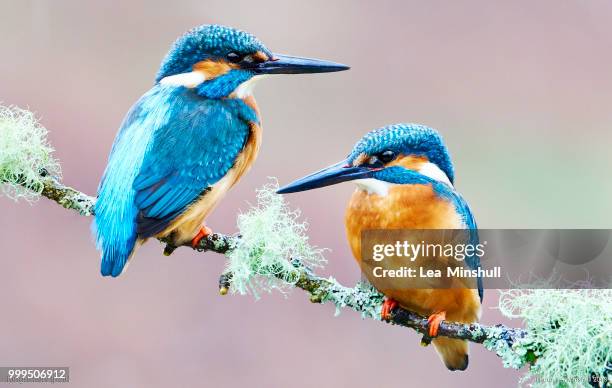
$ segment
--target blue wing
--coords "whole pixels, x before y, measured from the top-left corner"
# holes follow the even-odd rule
[[[135,203],[138,210],[137,223],[137,234],[144,238],[153,236],[161,232],[191,204],[204,194],[229,171],[246,142],[250,132],[249,123],[241,113],[242,107],[230,101],[218,100],[204,100],[208,102],[190,106],[184,106],[172,124],[159,128],[155,133],[153,143],[145,156],[139,173],[134,181],[133,188],[136,192]]]
[[[247,140],[249,133],[249,122],[257,120],[256,113],[241,101],[232,99],[218,100],[202,99],[184,88],[170,88],[157,85],[142,97],[128,113],[113,145],[107,168],[99,188],[94,227],[98,248],[102,254],[101,274],[119,276],[133,250],[137,239],[153,236],[161,231],[227,173]]]
[[[479,238],[477,226],[475,219],[466,201],[460,194],[455,191],[452,191],[452,195],[453,201],[457,210],[462,216],[467,229],[469,230],[469,244],[476,246],[479,242]],[[481,268],[480,259],[477,255],[474,255],[466,257],[465,262],[470,269],[476,269]],[[482,302],[484,294],[482,277],[478,277],[477,284],[480,301]]]

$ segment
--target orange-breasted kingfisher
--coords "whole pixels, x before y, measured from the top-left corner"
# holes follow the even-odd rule
[[[203,225],[204,220],[225,194],[249,169],[257,156],[261,140],[261,123],[259,110],[252,95],[254,82],[265,75],[333,72],[349,69],[344,65],[327,61],[275,54],[253,35],[233,28],[216,25],[203,25],[189,31],[177,39],[163,60],[152,88],[139,99],[126,115],[115,139],[98,191],[93,228],[98,249],[101,253],[101,275],[115,277],[121,274],[137,246],[150,237],[165,238],[175,247],[191,242],[194,246],[211,231]]]
[[[361,264],[361,248],[362,231],[378,229],[462,229],[472,245],[479,243],[476,223],[467,203],[454,187],[454,169],[447,149],[438,131],[425,126],[413,124],[397,124],[371,131],[358,142],[345,160],[296,181],[280,189],[278,193],[290,193],[313,189],[352,180],[358,185],[347,207],[345,222],[347,236],[354,258]],[[407,287],[378,289],[386,295],[381,314],[383,319],[388,319],[391,312],[398,304],[402,307],[429,317],[428,332],[438,353],[449,370],[465,370],[468,365],[468,343],[464,340],[436,337],[440,322],[446,319],[457,322],[470,323],[479,321],[483,292],[482,279],[478,278],[474,287],[448,287],[436,283],[444,280],[428,279],[435,288],[423,288],[418,280],[406,279]],[[480,260],[477,255],[465,257],[465,265],[471,269],[480,268]],[[424,261],[425,267],[438,265],[435,258]],[[363,272],[370,282],[376,284],[373,273]],[[379,263],[385,267],[385,260]]]

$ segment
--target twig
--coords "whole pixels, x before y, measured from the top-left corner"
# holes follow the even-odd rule
[[[43,186],[41,195],[56,202],[64,208],[74,210],[84,216],[92,216],[94,213],[95,198],[87,195],[77,190],[62,184],[54,178],[46,176],[42,179]]]
[[[379,305],[382,301],[382,295],[375,290],[361,287],[348,288],[341,285],[331,278],[327,279],[317,276],[307,268],[301,265],[298,260],[293,260],[296,271],[294,285],[310,294],[310,300],[315,303],[334,302],[337,306],[348,307],[363,314],[366,310],[366,306]],[[450,338],[466,340],[476,343],[483,343],[489,349],[494,350],[502,357],[504,352],[516,350],[517,345],[526,349],[527,353],[516,366],[521,366],[526,363],[535,361],[533,354],[534,350],[529,347],[529,341],[525,342],[528,332],[519,328],[511,328],[503,325],[487,326],[476,323],[466,324],[443,321],[440,325],[438,335]],[[44,176],[41,195],[56,202],[65,208],[74,210],[85,216],[90,216],[94,214],[95,198],[62,184],[52,177]],[[424,342],[428,343],[432,339],[427,337],[428,327],[427,318],[416,313],[398,307],[392,312],[388,323],[400,326],[411,328],[424,335]],[[183,245],[199,251],[210,251],[222,254],[226,254],[234,248],[239,240],[240,236],[231,236],[214,233],[201,240],[198,246],[194,248],[189,245]],[[231,284],[232,273],[225,273],[220,276],[219,287],[222,294],[226,293]],[[167,245],[164,252],[169,254],[178,247]],[[336,296],[343,295],[341,299]]]

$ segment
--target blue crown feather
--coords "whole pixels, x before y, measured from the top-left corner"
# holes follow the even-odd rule
[[[454,170],[450,156],[441,136],[435,129],[419,124],[396,124],[377,129],[372,131],[367,134],[357,143],[348,157],[348,161],[352,161],[363,153],[370,155],[376,154],[388,150],[394,151],[399,154],[412,155],[422,155],[428,158],[429,161],[436,164],[448,177],[452,184],[454,181]]]
[[[198,62],[210,58],[225,58],[231,52],[244,55],[260,51],[271,57],[272,53],[260,40],[250,33],[229,27],[218,25],[203,25],[194,28],[187,32],[176,40],[162,62],[156,78],[156,82],[167,76],[191,71],[191,67]]]

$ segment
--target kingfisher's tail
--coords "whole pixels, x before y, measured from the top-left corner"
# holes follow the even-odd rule
[[[452,371],[458,370],[463,371],[468,367],[469,359],[469,353],[468,342],[465,340],[452,339],[444,337],[436,337],[432,342],[438,354],[448,369]]]
[[[136,239],[131,239],[123,244],[112,244],[109,246],[105,246],[104,243],[98,244],[98,248],[101,252],[101,274],[104,276],[109,276],[116,277],[121,274],[132,256],[136,243]]]
[[[116,277],[121,274],[133,253],[136,247],[137,239],[136,226],[130,211],[126,211],[116,202],[110,204],[100,196],[96,204],[94,221],[92,225],[92,231],[95,237],[97,247],[101,254],[101,275]]]

